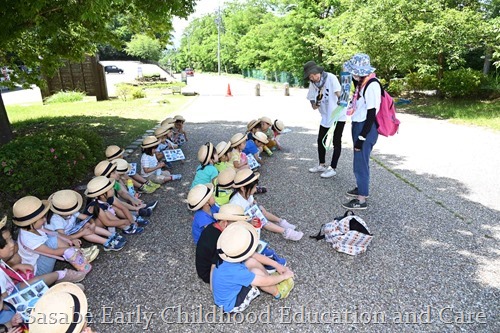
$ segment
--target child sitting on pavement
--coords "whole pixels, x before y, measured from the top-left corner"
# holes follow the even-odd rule
[[[187,197],[188,209],[195,212],[193,217],[192,228],[192,235],[194,243],[197,243],[204,228],[215,221],[213,214],[219,212],[219,206],[215,203],[215,199],[213,195],[214,187],[212,184],[198,184],[190,190]]]
[[[220,258],[212,272],[211,285],[215,304],[223,308],[225,313],[235,313],[244,311],[256,297],[260,295],[259,288],[265,292],[272,295],[275,299],[283,299],[288,296],[294,285],[293,279],[294,273],[288,268],[280,265],[265,256],[255,254],[259,241],[259,237],[254,227],[246,222],[240,221],[229,224],[220,235],[217,241],[217,252]],[[257,255],[265,264],[276,265],[277,273],[270,275],[259,261],[254,256]]]
[[[253,119],[247,123],[247,141],[253,139],[253,134],[259,131],[260,131],[260,119]]]
[[[186,142],[188,141],[187,134],[184,125],[185,121],[184,117],[180,115],[173,116],[175,121],[174,126],[172,139],[174,143],[180,147],[181,146]]]
[[[234,169],[234,166],[229,162],[230,158],[230,154],[231,142],[226,142],[222,141],[217,144],[215,148],[217,153],[218,158],[218,162],[214,164],[219,173],[229,167],[233,169]]]
[[[85,193],[88,199],[84,214],[93,215],[97,226],[105,228],[108,228],[109,231],[114,232],[114,228],[121,228],[125,234],[141,234],[145,229],[141,227],[131,218],[127,218],[122,215],[118,217],[117,213],[120,209],[115,205],[119,200],[115,200],[113,187],[115,180],[102,176],[94,177],[87,185]],[[117,236],[120,241],[123,236]]]
[[[245,211],[250,207],[257,204],[252,194],[256,194],[258,181],[260,174],[247,169],[238,171],[235,177],[233,186],[236,190],[231,196],[230,203],[236,204],[242,207]],[[263,221],[263,228],[269,231],[281,234],[286,239],[296,241],[300,240],[304,234],[293,229],[297,228],[285,220],[269,212],[262,206],[259,205],[258,206],[264,216],[267,220],[267,222]]]
[[[276,144],[275,146],[270,149],[272,150],[276,150],[274,149],[282,150],[283,148],[280,143],[278,139],[285,127],[283,121],[276,119],[273,123],[272,127],[271,128],[273,132],[274,136],[274,140]]]
[[[50,202],[46,200],[41,200],[33,196],[26,196],[16,201],[13,206],[13,223],[20,228],[18,238],[18,252],[21,258],[21,263],[29,265],[33,268],[33,273],[37,276],[41,276],[53,272],[56,260],[53,256],[63,256],[64,252],[71,246],[75,246],[79,247],[79,245],[62,236],[49,234],[44,231],[43,227],[46,222],[46,217],[50,207]]]
[[[220,172],[215,182],[215,189],[214,193],[215,201],[219,206],[225,205],[225,204],[229,203],[230,197],[234,190],[233,186],[234,182],[234,179],[236,175],[236,171],[232,168],[227,168]]]
[[[103,245],[105,251],[120,251],[124,246],[126,242],[120,242],[113,233],[101,227],[96,226],[92,219],[88,222],[78,231],[71,233],[78,219],[83,220],[90,216],[80,213],[79,211],[83,203],[83,198],[79,193],[72,190],[61,190],[56,192],[49,197],[50,207],[52,214],[45,225],[45,229],[57,232],[75,242],[80,242],[78,238],[82,238],[89,242]],[[99,252],[97,249],[96,253],[92,253],[88,258],[89,262],[93,261]]]
[[[123,177],[127,179],[126,180],[130,178],[133,182],[133,186],[141,193],[152,193],[162,185],[150,181],[144,178],[136,172],[136,173],[130,176],[126,175]],[[111,145],[106,148],[105,154],[108,161],[113,161],[116,159],[124,159],[124,149],[121,148],[115,145]]]
[[[167,165],[163,162],[158,162],[157,158],[155,154],[156,149],[161,141],[154,136],[147,136],[143,141],[142,145],[141,145],[143,153],[141,157],[141,175],[145,178],[159,184],[164,184],[169,181],[182,179],[182,176],[179,174],[171,174],[167,171],[162,171],[162,168]]]
[[[273,121],[268,117],[265,116],[260,118],[261,123],[260,124],[260,129],[267,137],[269,141],[263,148],[266,153],[270,156],[274,155],[270,149],[276,145],[276,143],[274,140],[274,134],[271,128]]]
[[[233,149],[231,153],[231,157],[229,161],[237,171],[240,170],[249,168],[247,159],[246,154],[242,152],[246,145],[246,137],[243,133],[238,133],[233,135],[230,141]]]
[[[197,156],[200,164],[197,168],[195,176],[191,185],[191,188],[199,184],[205,184],[212,183],[213,185],[213,181],[218,175],[218,171],[215,167],[214,164],[218,162],[218,156],[214,146],[211,142],[207,142],[207,143],[199,148]]]
[[[263,150],[263,147],[269,142],[265,134],[261,132],[256,132],[252,134],[252,139],[247,140],[245,148],[243,151],[247,156],[249,155],[253,155],[255,159],[258,163],[262,165],[263,164],[263,160],[260,155]]]

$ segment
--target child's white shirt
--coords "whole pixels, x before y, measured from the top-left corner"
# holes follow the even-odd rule
[[[33,233],[25,230],[21,229],[19,233],[18,240],[18,252],[22,259],[22,264],[31,264],[34,268],[34,274],[36,274],[36,270],[37,268],[36,264],[38,259],[40,255],[32,250],[39,248],[39,246],[44,245],[48,238],[45,232],[38,230],[39,235]]]
[[[63,229],[65,234],[67,235],[69,230],[73,228],[80,213],[78,212],[77,212],[67,217],[69,218],[65,218],[57,214],[52,215],[51,220],[50,218],[50,223],[47,223],[43,226],[48,230],[49,230],[57,232],[57,230]]]
[[[15,285],[11,278],[1,269],[0,270],[0,287],[2,291],[3,292],[7,292],[8,295],[12,294],[13,290],[14,292]],[[2,263],[4,262],[0,263],[3,267],[6,267],[4,263]],[[5,268],[8,269],[10,268]]]
[[[156,154],[150,155],[143,153],[141,157],[141,176],[146,177],[148,177],[153,174],[161,174],[161,170],[160,168],[151,172],[145,172],[144,168],[153,168],[157,166],[158,165],[158,161],[155,155]]]
[[[249,207],[253,205],[254,201],[254,198],[252,194],[248,199],[246,199],[239,193],[237,193],[230,199],[229,203],[237,205],[241,207],[245,210]]]

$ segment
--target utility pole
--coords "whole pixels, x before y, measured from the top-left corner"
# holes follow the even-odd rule
[[[217,25],[218,39],[217,52],[218,70],[218,74],[219,76],[221,75],[221,71],[220,52],[220,27],[221,23],[220,8],[220,1],[219,3],[216,21]]]

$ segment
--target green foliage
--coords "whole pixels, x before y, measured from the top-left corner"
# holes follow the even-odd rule
[[[116,92],[119,98],[123,100],[123,101],[127,101],[128,97],[131,95],[133,88],[134,87],[130,85],[125,83],[120,84],[116,85]]]
[[[85,96],[85,93],[77,91],[61,91],[45,99],[45,103],[49,104],[54,103],[62,103],[73,102],[82,101]]]
[[[74,128],[51,131],[51,130],[18,138],[0,147],[0,190],[0,202],[10,202],[29,194],[41,197],[47,197],[56,190],[73,187],[77,183],[85,179],[90,171],[103,156],[103,143],[101,138],[90,130]]]
[[[386,90],[387,90],[392,97],[401,95],[402,92],[407,90],[406,85],[406,83],[404,79],[394,79],[390,80],[389,85]]]
[[[135,99],[146,98],[146,94],[144,90],[142,88],[138,87],[134,89],[133,88],[132,94],[132,98]]]
[[[130,42],[128,42],[125,50],[127,54],[137,57],[144,60],[157,61],[161,58],[162,52],[163,47],[158,39],[154,39],[146,35],[139,34],[133,36]]]
[[[473,97],[479,94],[482,80],[483,80],[483,74],[479,71],[475,71],[469,68],[464,69],[460,69],[452,71],[445,72],[443,78],[439,84],[439,88],[441,92],[444,96],[452,98],[463,97]]]
[[[434,90],[438,88],[438,81],[436,75],[427,74],[425,73],[414,72],[407,74],[405,78],[408,90]]]

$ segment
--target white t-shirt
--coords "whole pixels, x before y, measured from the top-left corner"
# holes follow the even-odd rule
[[[36,274],[36,264],[38,259],[40,255],[32,251],[36,249],[40,246],[44,244],[48,240],[48,236],[42,231],[38,229],[39,236],[31,232],[21,229],[19,233],[18,240],[18,252],[22,259],[22,264],[31,264],[34,268],[34,274]]]
[[[158,169],[154,171],[148,173],[144,171],[144,168],[152,168],[157,166],[158,165],[158,161],[154,153],[152,156],[147,154],[143,153],[141,157],[141,174],[143,177],[147,177],[153,174],[161,174],[161,169]]]
[[[246,199],[239,193],[237,193],[230,199],[229,203],[234,204],[240,206],[245,210],[249,207],[254,204],[254,198],[252,194],[248,199]]]
[[[322,99],[318,110],[321,116],[321,126],[326,127],[330,127],[333,120],[334,119],[330,119],[334,110],[337,108],[338,96],[334,93],[341,92],[341,86],[339,81],[337,77],[333,74],[327,72],[327,78],[325,83],[323,87],[323,99]],[[314,83],[310,82],[307,97],[307,99],[311,101],[315,101],[319,90]],[[338,120],[340,121],[344,121],[347,119],[346,112],[346,107],[341,112],[340,116]]]
[[[52,215],[51,220],[50,218],[50,223],[46,223],[44,227],[49,230],[58,232],[56,231],[62,229],[63,229],[65,234],[67,234],[67,232],[73,228],[80,213],[78,212],[77,212],[65,218],[57,214]]]
[[[359,91],[360,97],[356,102],[356,109],[351,118],[352,122],[362,122],[366,120],[367,112],[368,109],[375,108],[377,114],[380,108],[381,98],[381,92],[380,85],[376,82],[371,82],[366,88],[363,97],[363,92],[366,87],[362,87],[360,93]]]
[[[0,286],[3,294],[6,291],[9,296],[13,291],[15,287],[15,285],[11,278],[1,269],[0,270]],[[7,267],[2,263],[0,263],[3,267]]]

